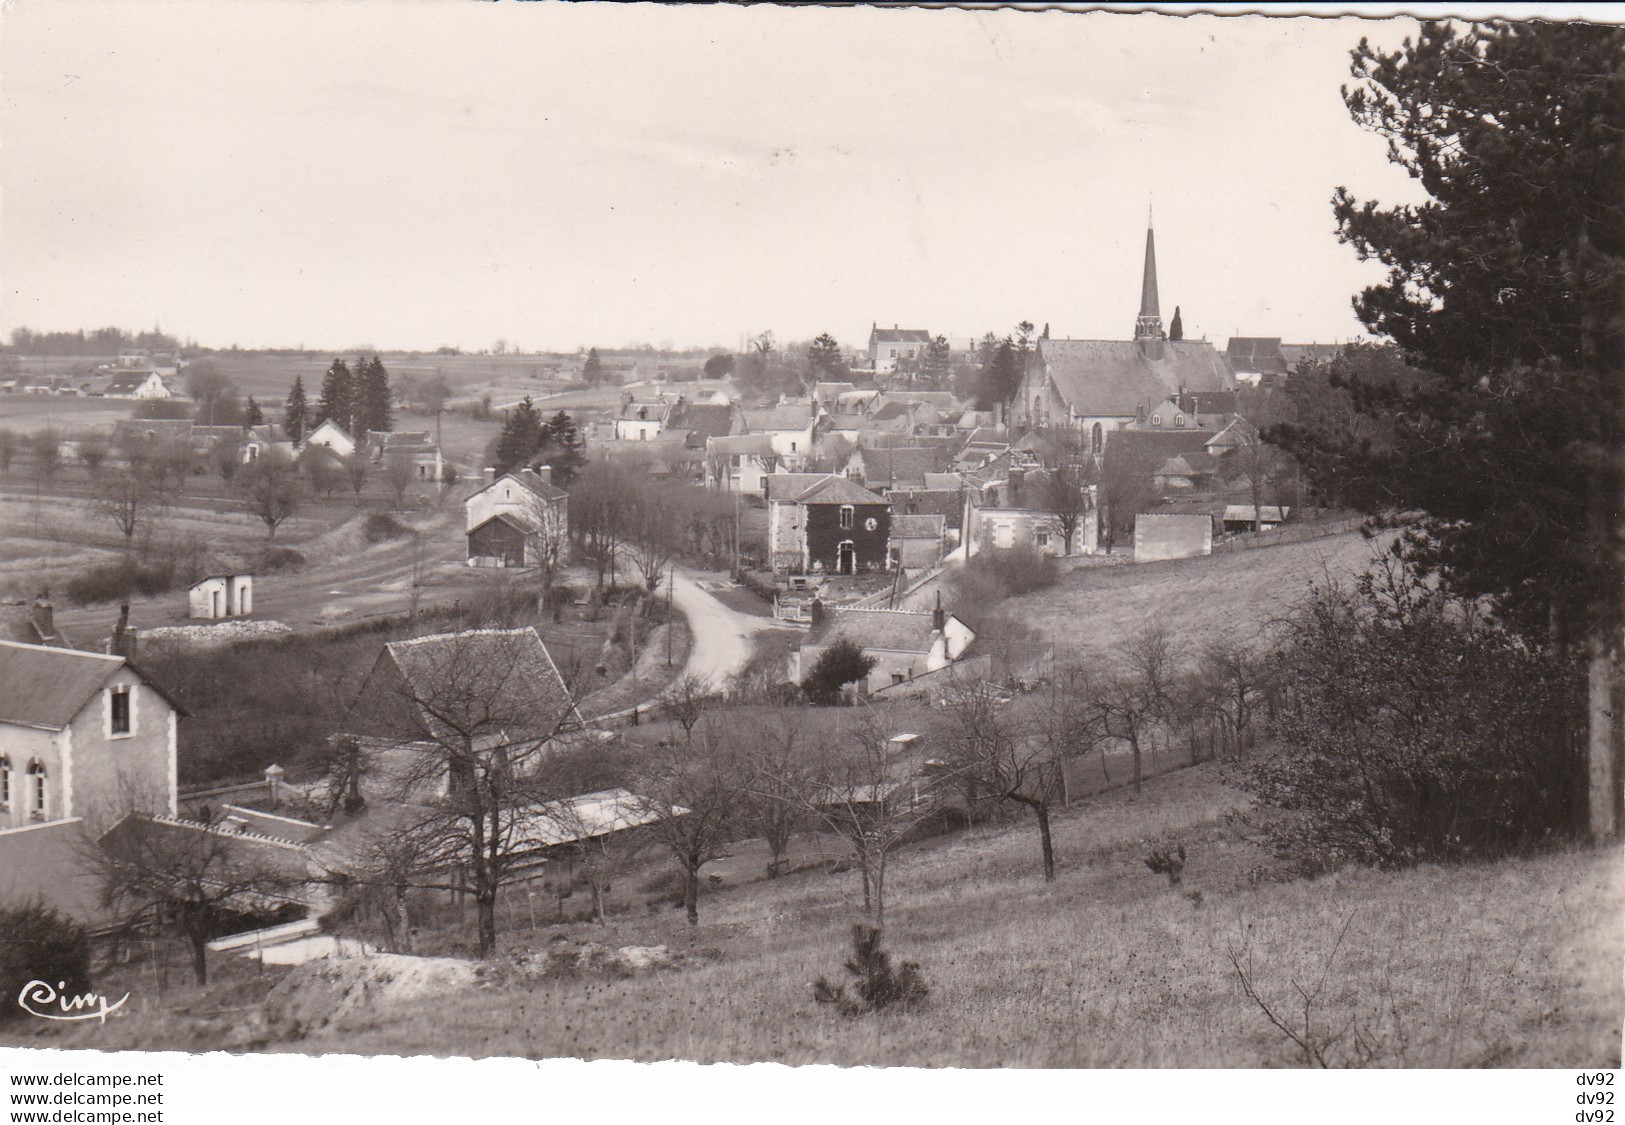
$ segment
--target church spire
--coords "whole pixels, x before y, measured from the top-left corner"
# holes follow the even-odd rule
[[[1146,241],[1140,310],[1136,320],[1134,338],[1138,340],[1162,339],[1163,331],[1160,315],[1155,256],[1154,233],[1152,218],[1148,203],[1148,225]]]

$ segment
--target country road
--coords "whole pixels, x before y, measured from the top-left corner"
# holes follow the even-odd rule
[[[684,569],[675,570],[672,593],[674,602],[688,620],[694,640],[683,674],[708,681],[714,687],[720,689],[729,678],[744,668],[752,652],[752,637],[765,630],[795,628],[776,622],[772,617],[760,617],[736,611],[720,602],[705,588],[704,583],[729,583],[726,573]]]

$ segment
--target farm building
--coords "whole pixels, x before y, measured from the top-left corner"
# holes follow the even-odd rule
[[[348,457],[354,452],[356,445],[355,439],[341,426],[327,418],[307,434],[304,443],[304,447],[319,446],[327,448],[340,457]]]
[[[250,615],[253,611],[253,576],[246,574],[220,574],[206,577],[189,588],[189,617],[197,619],[217,619],[226,617]]]
[[[1283,506],[1263,505],[1256,508],[1251,504],[1230,504],[1225,507],[1222,519],[1223,531],[1227,533],[1266,531],[1279,527],[1287,518],[1292,509]]]
[[[960,659],[974,640],[975,632],[958,618],[939,606],[931,611],[835,608],[817,611],[806,641],[790,658],[790,677],[799,684],[810,672],[824,650],[841,638],[852,641],[877,662],[858,689],[862,695],[944,668]]]
[[[160,374],[156,370],[114,375],[101,391],[102,397],[125,399],[159,400],[171,398],[171,393]]]
[[[544,466],[538,470],[526,469],[496,477],[493,469],[486,469],[490,482],[465,500],[465,530],[468,538],[468,565],[508,566],[562,565],[568,562],[568,493],[550,483],[550,467]]]
[[[1213,522],[1210,516],[1199,514],[1141,514],[1136,515],[1134,533],[1134,556],[1136,562],[1165,560],[1208,555],[1212,552]]]

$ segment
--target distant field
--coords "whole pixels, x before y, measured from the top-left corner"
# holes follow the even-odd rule
[[[0,394],[0,427],[20,433],[29,433],[54,427],[68,434],[82,430],[95,429],[109,430],[115,422],[133,416],[135,403],[128,400],[111,400],[81,397],[25,394]]]
[[[1355,531],[1301,543],[1183,560],[1116,566],[1081,567],[1064,576],[1057,586],[1004,603],[999,607],[1022,619],[1055,645],[1058,661],[1065,653],[1100,654],[1148,623],[1161,622],[1188,648],[1198,649],[1212,640],[1252,641],[1308,591],[1309,584],[1329,576],[1350,579],[1362,571],[1373,556],[1373,547]]]

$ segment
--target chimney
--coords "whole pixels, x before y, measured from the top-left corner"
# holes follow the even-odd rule
[[[1012,507],[1017,506],[1021,503],[1025,471],[1024,467],[1012,466],[1009,472],[1009,501]]]
[[[551,465],[540,465],[526,470],[527,472],[545,482],[551,484],[553,471]]]
[[[109,644],[108,651],[110,655],[122,656],[129,660],[134,658],[136,637],[135,630],[129,628],[129,604],[126,602],[121,604],[119,617]]]
[[[941,602],[941,595],[939,590],[936,595],[936,601],[932,617],[933,631],[940,633],[945,629],[946,615]]]
[[[496,474],[495,467],[487,466],[483,470],[484,483],[488,485],[494,482]]]
[[[39,643],[48,645],[57,642],[59,638],[54,627],[53,606],[49,598],[48,590],[43,590],[33,605],[32,619],[34,628],[39,638]]]

